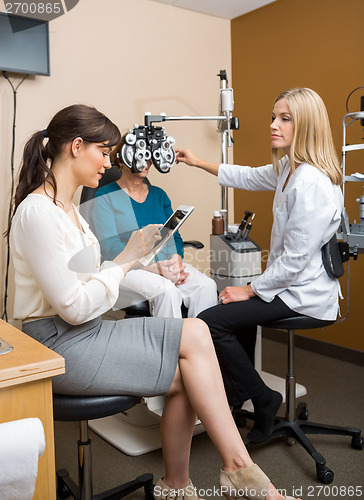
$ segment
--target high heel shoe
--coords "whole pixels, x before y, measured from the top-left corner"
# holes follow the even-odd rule
[[[174,489],[169,487],[162,479],[159,479],[156,484],[154,488],[154,496],[155,500],[204,500],[198,498],[196,489],[190,479],[188,485],[184,488]]]
[[[228,473],[222,470],[220,472],[220,482],[221,492],[228,500],[230,499],[243,498],[247,500],[266,500],[266,496],[268,491],[268,487],[271,481],[257,465],[255,464],[244,469],[241,469],[232,473]],[[284,500],[295,500],[294,497],[286,496]]]

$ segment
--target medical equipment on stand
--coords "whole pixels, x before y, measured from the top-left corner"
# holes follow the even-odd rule
[[[233,89],[227,87],[227,83],[226,70],[220,70],[218,75],[220,77],[219,108],[220,115],[204,116],[168,116],[164,113],[157,115],[151,115],[151,113],[145,113],[144,129],[155,128],[152,123],[159,123],[167,121],[218,121],[218,130],[221,134],[221,147],[222,163],[227,163],[227,148],[232,146],[233,142],[231,135],[231,131],[239,128],[239,122],[238,118],[233,116],[234,103],[233,94]],[[224,220],[224,233],[227,233],[227,187],[221,187],[221,202],[222,208],[221,212]]]
[[[245,211],[245,215],[240,225],[235,233],[231,231],[221,235],[210,235],[211,264],[210,262],[211,277],[216,283],[219,291],[223,290],[226,286],[244,286],[250,283],[253,279],[261,274],[261,250],[259,246],[248,237],[255,214],[249,211]]]
[[[348,152],[364,150],[364,144],[347,144],[347,128],[351,125],[359,120],[361,125],[364,126],[364,98],[362,95],[361,100],[361,111],[357,112],[347,113],[342,120],[343,132],[342,161],[343,181],[343,193],[344,205],[341,217],[341,225],[337,233],[337,237],[339,241],[339,245],[342,255],[345,253],[345,259],[342,260],[347,262],[347,274],[346,313],[344,317],[337,320],[338,323],[345,321],[348,317],[350,309],[350,271],[349,256],[356,260],[359,254],[364,253],[364,194],[355,200],[359,203],[359,216],[360,222],[350,223],[346,208],[346,198],[347,194],[346,183],[359,182],[364,183],[364,174],[357,172],[347,176],[346,167],[346,157]],[[349,94],[347,101],[354,91]]]
[[[356,200],[359,204],[359,216],[360,222],[349,223],[349,218],[347,214],[345,206],[346,188],[346,184],[349,182],[359,182],[364,183],[364,174],[358,172],[351,175],[346,175],[346,156],[347,152],[359,150],[364,150],[364,144],[347,144],[346,133],[348,127],[359,119],[363,125],[364,123],[364,111],[352,113],[346,114],[343,119],[343,135],[342,158],[343,182],[343,187],[344,207],[342,215],[341,234],[339,234],[343,241],[349,244],[350,254],[356,260],[358,253],[363,253],[364,249],[364,195],[362,195]],[[350,118],[351,120],[348,124],[347,121]]]
[[[210,276],[215,281],[219,293],[228,286],[245,286],[251,283],[252,280],[261,274],[261,248],[252,240],[248,236],[252,225],[252,221],[255,215],[251,212],[245,210],[245,216],[234,233],[228,225],[228,231],[224,234],[218,235],[210,234]],[[257,337],[257,347],[255,353],[255,366],[258,371],[261,371],[261,328],[258,326]],[[246,404],[243,408],[251,411],[252,407]],[[265,380],[271,387],[272,381]],[[281,390],[275,385],[274,390]],[[247,222],[250,216],[250,222]]]

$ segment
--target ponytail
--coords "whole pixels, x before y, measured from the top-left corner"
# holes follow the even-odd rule
[[[56,198],[56,182],[53,174],[48,164],[48,160],[49,156],[43,142],[45,138],[43,131],[39,131],[32,136],[25,145],[19,178],[19,182],[15,192],[14,203],[14,214],[18,206],[26,197],[29,194],[40,186],[46,181],[50,183],[54,190],[54,195],[53,202]]]
[[[57,188],[55,178],[48,164],[49,155],[43,141],[46,136],[42,130],[34,134],[28,141],[25,146],[19,176],[19,181],[15,193],[14,200],[10,200],[13,205],[13,209],[8,228],[4,234],[8,239],[12,220],[19,205],[27,196],[45,182],[49,182],[53,188],[54,195],[53,200],[55,203]]]

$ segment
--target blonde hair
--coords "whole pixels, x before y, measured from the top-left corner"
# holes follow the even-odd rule
[[[328,115],[324,102],[318,94],[309,88],[293,88],[283,92],[275,99],[274,104],[281,99],[286,99],[294,127],[294,134],[289,154],[292,173],[295,169],[295,163],[301,163],[306,162],[314,166],[329,177],[334,184],[340,185],[343,179],[340,163],[334,145]],[[278,171],[278,165],[280,154],[279,149],[272,149],[272,161],[274,166]]]

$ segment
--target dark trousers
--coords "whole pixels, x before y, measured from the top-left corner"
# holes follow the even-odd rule
[[[198,317],[208,324],[219,362],[225,386],[227,397],[230,405],[235,407],[241,405],[247,400],[260,396],[266,389],[265,384],[254,367],[254,356],[257,326],[276,320],[301,315],[291,310],[278,296],[269,304],[256,296],[248,300],[224,305],[220,304],[201,312]]]

